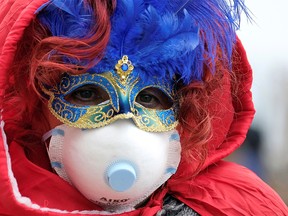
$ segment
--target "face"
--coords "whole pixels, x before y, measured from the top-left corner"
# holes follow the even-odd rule
[[[115,70],[112,70],[98,73],[97,67],[91,69],[86,73],[78,75],[64,74],[59,84],[52,87],[43,87],[43,90],[49,97],[48,107],[51,112],[59,121],[68,125],[84,129],[93,128],[98,128],[109,124],[119,119],[132,119],[137,127],[146,131],[161,132],[174,129],[177,123],[174,99],[174,84],[173,80],[154,77],[145,78],[142,71],[136,70],[131,62],[126,55],[115,64]]]
[[[53,126],[60,122],[62,124],[46,133],[43,139],[45,140],[51,137],[49,142],[48,153],[52,167],[60,177],[72,184],[88,199],[98,204],[108,211],[123,208],[133,208],[151,194],[176,172],[180,159],[181,147],[178,132],[174,129],[177,123],[175,115],[174,92],[174,83],[172,79],[143,76],[143,71],[135,69],[131,62],[125,56],[116,63],[115,70],[107,70],[101,73],[99,68],[95,67],[80,75],[63,74],[61,81],[57,85],[50,87],[42,86],[43,90],[49,97],[48,105],[51,115],[55,116],[58,121],[53,120]],[[115,198],[124,202],[114,202]]]

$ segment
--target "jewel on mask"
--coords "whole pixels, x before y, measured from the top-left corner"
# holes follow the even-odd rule
[[[118,62],[115,66],[116,71],[120,78],[120,80],[124,85],[127,79],[127,78],[132,71],[133,71],[134,67],[130,60],[129,60],[127,55],[125,55],[121,58],[123,59],[118,60]]]

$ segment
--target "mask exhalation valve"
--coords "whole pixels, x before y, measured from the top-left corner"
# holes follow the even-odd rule
[[[117,162],[110,165],[108,169],[106,175],[107,182],[110,187],[114,190],[119,192],[123,192],[127,190],[133,186],[137,178],[136,170],[132,164],[128,162]]]

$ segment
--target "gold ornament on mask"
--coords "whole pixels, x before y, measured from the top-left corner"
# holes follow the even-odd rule
[[[123,59],[118,60],[118,62],[115,66],[116,71],[118,75],[120,78],[121,83],[124,84],[126,83],[127,78],[132,71],[133,71],[134,67],[131,61],[129,60],[127,55],[125,55],[121,58]]]

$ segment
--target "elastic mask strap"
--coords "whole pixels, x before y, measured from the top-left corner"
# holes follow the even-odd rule
[[[48,151],[49,147],[48,149],[47,143],[46,141],[51,137],[53,136],[60,135],[64,136],[64,130],[57,128],[53,128],[55,129],[52,129],[44,134],[42,137],[42,142],[44,142],[47,150]]]

